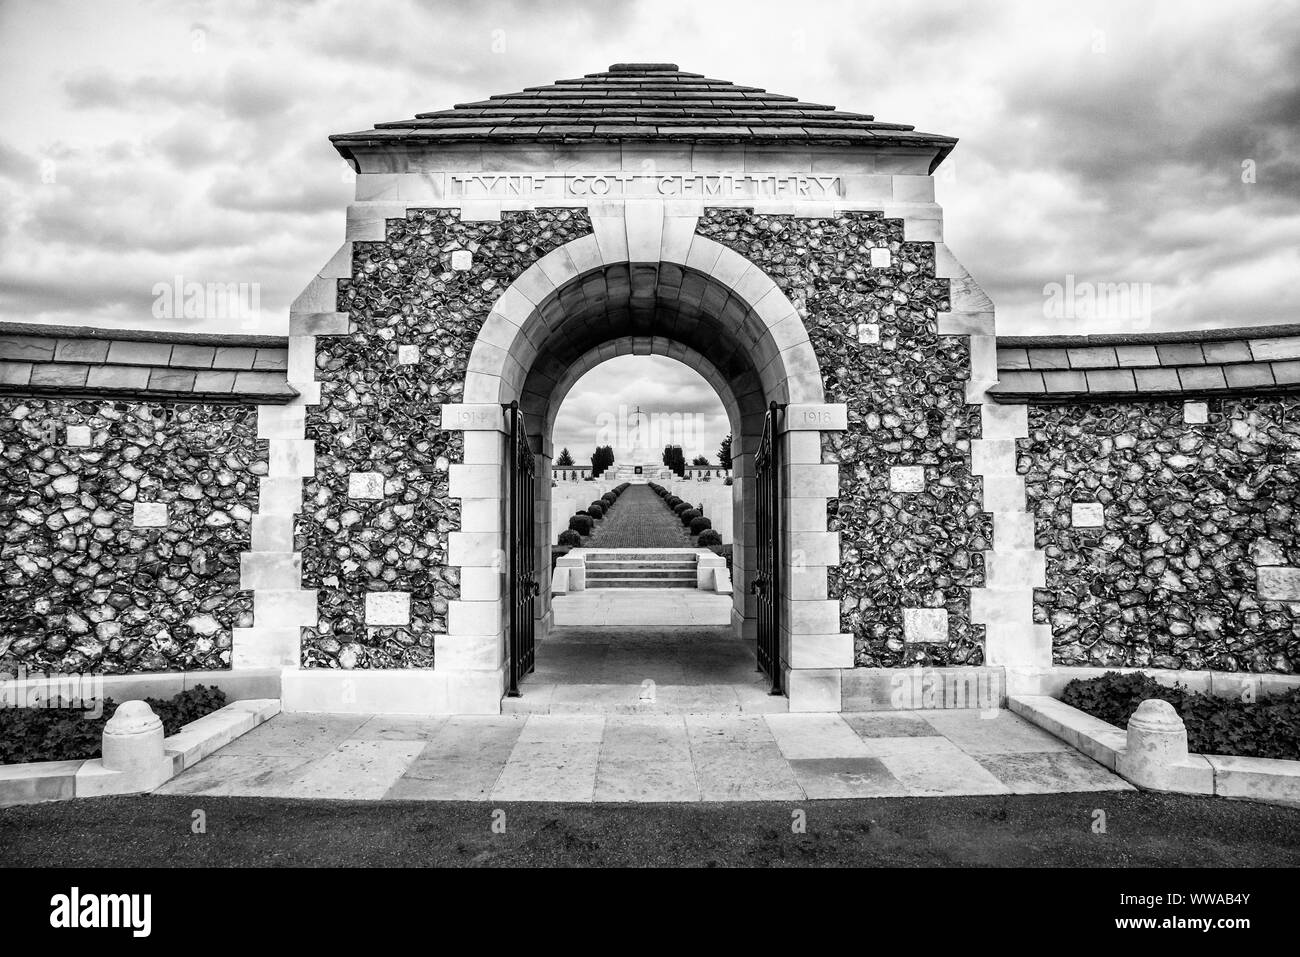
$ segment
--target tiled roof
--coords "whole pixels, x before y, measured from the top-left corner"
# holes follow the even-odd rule
[[[287,340],[279,337],[158,333],[0,323],[0,394],[95,396],[201,401],[279,403],[288,401],[298,393],[287,382]]]
[[[837,110],[833,107],[679,70],[675,63],[613,64],[608,71],[568,79],[416,116],[412,119],[378,124],[373,130],[334,135],[330,138],[345,156],[350,145],[398,140],[465,141],[645,140],[841,144],[894,144],[939,148],[936,164],[953,149],[955,138],[916,132],[914,126],[876,121],[872,115]]]
[[[1202,396],[1220,394],[1300,391],[1300,326],[1277,326],[1154,334],[1018,338],[1005,336],[998,340],[998,382],[989,392],[1001,402],[1104,400],[1147,397]]]

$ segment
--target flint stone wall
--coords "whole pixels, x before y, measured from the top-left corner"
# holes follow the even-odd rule
[[[39,671],[122,673],[229,668],[232,627],[252,625],[252,595],[239,589],[240,553],[250,548],[250,520],[257,507],[258,476],[267,472],[267,444],[257,439],[255,407],[243,406],[0,396],[0,581],[0,672]],[[166,509],[165,525],[136,525],[137,514],[152,518],[140,504],[152,504],[155,519]]]
[[[970,440],[980,436],[978,407],[965,404],[965,383],[970,377],[969,346],[964,338],[938,335],[938,312],[948,310],[949,280],[936,278],[933,243],[903,241],[903,221],[864,211],[821,220],[756,214],[743,210],[709,210],[697,232],[732,248],[764,269],[801,313],[822,369],[827,401],[848,403],[848,430],[823,435],[823,462],[840,465],[839,498],[828,503],[828,529],[841,532],[841,564],[828,570],[828,596],[841,602],[841,627],[855,635],[855,664],[860,667],[983,664],[983,627],[970,622],[970,590],[983,584],[983,551],[991,546],[991,516],[982,511],[981,480],[970,472]],[[947,609],[949,625],[946,640],[928,643],[905,640],[903,608]],[[922,466],[925,486],[918,492],[891,492],[889,471],[896,466]],[[890,266],[871,268],[872,249],[889,248]]]
[[[307,667],[378,668],[432,668],[435,634],[447,632],[448,602],[459,598],[459,572],[447,566],[448,534],[460,528],[460,503],[449,495],[449,465],[463,461],[463,433],[440,430],[440,405],[461,400],[468,359],[477,335],[497,298],[519,275],[547,252],[593,231],[586,210],[555,209],[504,213],[499,221],[461,222],[458,210],[411,210],[405,219],[388,221],[385,241],[355,243],[352,279],[339,281],[339,308],[351,316],[351,334],[317,339],[316,378],[321,381],[321,404],[307,407],[306,438],[316,440],[316,474],[305,482],[305,508],[297,525],[297,547],[303,554],[303,587],[318,589],[319,627],[304,629],[302,664]],[[410,624],[366,626],[366,594],[377,591],[410,592]],[[349,499],[349,475],[356,472],[379,472],[384,478],[382,499]],[[399,363],[400,345],[418,345],[418,362]],[[453,268],[454,252],[469,252],[469,269]]]
[[[1025,477],[1031,511],[1035,513],[1037,544],[1047,555],[1047,587],[1036,592],[1036,620],[1051,624],[1056,665],[1123,666],[1287,673],[1300,671],[1300,601],[1264,600],[1257,591],[1261,570],[1300,566],[1300,531],[1296,510],[1300,492],[1300,397],[1212,398],[1207,424],[1185,424],[1182,401],[1030,407],[1030,436],[1018,442],[1019,470]],[[1101,502],[1104,516],[1101,528],[1071,528],[1072,505],[1079,502]]]

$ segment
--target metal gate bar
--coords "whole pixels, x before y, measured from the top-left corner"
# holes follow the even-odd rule
[[[751,585],[751,591],[757,595],[757,667],[771,680],[770,694],[777,695],[782,693],[780,658],[782,533],[781,522],[781,466],[779,448],[778,418],[785,406],[772,401],[765,418],[763,435],[754,457],[755,471],[757,554],[756,576]]]
[[[535,599],[540,590],[536,577],[535,499],[535,461],[517,401],[503,406],[510,419],[509,446],[506,462],[509,496],[506,536],[509,597],[509,681],[507,693],[508,697],[520,697],[519,684],[526,675],[533,672],[535,654],[534,613]]]

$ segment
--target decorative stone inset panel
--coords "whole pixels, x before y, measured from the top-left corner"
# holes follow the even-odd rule
[[[384,498],[384,475],[379,472],[354,472],[349,475],[348,490],[348,499],[365,500],[375,500]]]
[[[888,247],[878,247],[870,249],[870,264],[872,268],[888,269],[891,265],[891,253]]]
[[[1035,593],[1035,619],[1052,627],[1055,664],[1292,673],[1300,671],[1300,619],[1280,569],[1300,568],[1300,396],[1222,399],[1221,413],[1205,424],[1186,423],[1183,401],[1037,406],[1029,409],[1029,438],[1018,441],[1019,469],[1024,476],[1037,536],[1047,556],[1046,586]],[[1095,499],[1104,506],[1104,527],[1084,534],[1071,527],[1071,509],[1077,499]]]
[[[889,479],[890,490],[894,492],[911,493],[925,491],[925,475],[924,468],[920,466],[895,466],[890,468]]]
[[[1260,598],[1289,602],[1300,602],[1300,567],[1267,566],[1257,569],[1257,589]]]
[[[945,609],[921,608],[904,608],[903,613],[903,626],[905,640],[910,643],[946,644],[948,640],[949,615]]]
[[[1186,401],[1183,406],[1183,420],[1185,424],[1204,424],[1208,423],[1208,403],[1201,401]]]
[[[137,527],[165,527],[168,523],[168,510],[166,504],[157,502],[142,503],[138,502],[134,504],[133,515],[133,524]]]
[[[71,447],[89,447],[92,443],[92,431],[88,426],[75,425],[66,427],[65,438],[65,444]]]
[[[384,242],[354,242],[351,278],[339,281],[338,310],[347,312],[352,332],[316,339],[316,378],[320,381],[321,404],[307,407],[306,438],[316,441],[316,468],[303,487],[307,508],[297,521],[297,547],[303,554],[303,588],[317,590],[318,626],[303,629],[304,667],[433,668],[435,635],[447,632],[448,602],[459,598],[460,572],[448,562],[448,534],[460,529],[460,501],[450,495],[449,465],[463,461],[463,433],[441,430],[441,405],[460,403],[470,350],[494,303],[520,274],[550,250],[592,232],[587,212],[556,208],[502,215],[501,219],[465,222],[451,209],[409,210],[405,218],[388,220]],[[366,596],[384,591],[409,594],[409,621],[378,626],[366,620]],[[350,495],[351,473],[376,473],[382,497],[355,498]],[[402,363],[402,346],[422,349],[420,362]]]
[[[1100,528],[1104,526],[1105,520],[1104,506],[1096,502],[1077,502],[1072,504],[1071,511],[1071,525],[1076,528]]]
[[[366,624],[372,626],[408,626],[411,621],[411,595],[405,592],[374,592],[366,595],[365,612]]]
[[[398,346],[398,363],[402,365],[410,365],[418,363],[420,359],[420,346],[413,344],[402,344]]]
[[[252,594],[239,589],[239,555],[250,548],[251,518],[258,501],[258,480],[268,469],[266,443],[258,440],[253,407],[127,401],[0,398],[0,671],[129,673],[229,668],[232,628],[252,626]],[[72,434],[94,434],[95,446],[68,446],[61,424]],[[137,503],[149,524],[135,524]]]
[[[949,282],[936,277],[934,244],[903,241],[903,222],[875,212],[854,212],[821,219],[757,214],[741,210],[711,209],[702,218],[697,231],[745,255],[771,277],[803,316],[823,377],[827,402],[848,404],[848,430],[822,434],[822,461],[839,465],[839,497],[828,504],[828,529],[840,531],[840,565],[826,569],[829,595],[840,602],[841,630],[854,635],[856,666],[983,664],[983,627],[970,622],[970,590],[984,584],[983,552],[991,546],[992,520],[984,510],[980,479],[970,473],[970,439],[979,437],[979,406],[966,404],[971,355],[966,337],[938,335],[938,313],[949,310]],[[904,607],[947,610],[949,621],[946,637],[938,643],[910,643],[904,635]],[[902,462],[923,467],[929,479],[923,491],[905,494],[890,491],[890,465]],[[873,248],[890,252],[888,267],[869,268]],[[863,349],[862,326],[876,326],[878,344]]]

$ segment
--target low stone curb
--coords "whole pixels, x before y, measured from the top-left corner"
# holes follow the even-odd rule
[[[163,740],[163,758],[143,776],[104,768],[102,759],[38,762],[0,766],[0,807],[84,797],[136,793],[152,790],[240,736],[280,713],[280,699],[248,699],[234,702],[183,726],[179,732]]]
[[[1300,807],[1300,761],[1264,758],[1189,753],[1186,761],[1168,769],[1167,787],[1146,789],[1219,796]],[[1036,695],[1012,695],[1007,698],[1008,709],[1064,741],[1128,780],[1133,780],[1125,761],[1128,754],[1128,735],[1126,731],[1051,697]]]

